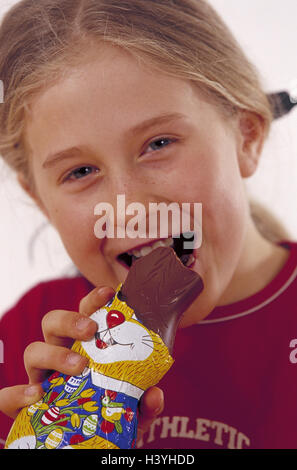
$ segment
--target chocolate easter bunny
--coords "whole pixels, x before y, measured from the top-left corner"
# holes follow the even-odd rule
[[[106,305],[95,312],[91,317],[98,325],[97,332],[91,340],[86,342],[76,341],[73,346],[73,350],[88,358],[88,367],[78,376],[67,376],[57,372],[53,374],[43,383],[44,395],[40,401],[21,410],[12,427],[6,442],[6,448],[39,449],[83,448],[126,449],[135,447],[137,432],[137,408],[139,400],[146,389],[158,383],[173,364],[172,352],[177,328],[182,315],[203,289],[203,282],[199,275],[182,264],[172,248],[160,247],[134,262],[123,285],[119,286],[114,296]]]

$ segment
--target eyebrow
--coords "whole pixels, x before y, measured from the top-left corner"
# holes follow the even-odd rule
[[[138,124],[132,128],[126,133],[133,136],[133,135],[141,133],[154,126],[175,121],[179,119],[185,118],[186,116],[181,113],[172,113],[168,114],[162,114],[156,117],[151,118],[142,122],[142,123]]]
[[[78,156],[82,154],[82,150],[80,148],[76,147],[73,147],[66,149],[56,153],[48,155],[46,159],[42,165],[42,168],[46,169],[51,167],[55,165],[58,162],[62,160],[67,159],[76,155],[78,155]]]
[[[151,118],[144,121],[130,129],[126,133],[128,137],[132,137],[139,134],[144,132],[150,128],[166,123],[172,122],[187,117],[181,113],[171,113],[169,114],[162,114],[156,117]],[[49,155],[48,155],[43,164],[42,163],[42,168],[46,169],[51,167],[60,161],[77,155],[78,156],[84,152],[78,147],[72,147]]]

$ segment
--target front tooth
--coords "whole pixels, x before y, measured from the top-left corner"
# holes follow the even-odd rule
[[[145,246],[140,250],[141,256],[145,256],[146,255],[152,251],[152,247],[146,246]]]
[[[134,256],[139,258],[141,256],[141,252],[138,250],[132,250],[132,255],[134,255]]]
[[[133,255],[139,258],[139,257],[144,256],[151,252],[153,250],[159,247],[173,246],[174,243],[172,238],[171,237],[164,240],[159,240],[156,242],[151,246],[146,246],[142,248],[139,250],[133,250],[128,252],[129,255]]]
[[[164,242],[159,240],[160,241],[155,242],[153,245],[153,249],[157,249],[156,248],[165,246]]]
[[[171,238],[166,238],[168,239],[164,240],[165,246],[173,246],[173,238],[169,237]]]

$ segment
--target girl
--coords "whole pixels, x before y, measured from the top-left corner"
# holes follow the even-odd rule
[[[256,170],[272,118],[271,108],[255,71],[222,21],[204,0],[28,0],[22,0],[6,15],[0,33],[0,73],[5,85],[5,103],[1,108],[1,152],[5,160],[17,173],[19,181],[58,231],[68,252],[81,275],[75,278],[42,283],[25,295],[1,320],[1,335],[5,348],[5,360],[1,372],[0,409],[13,418],[20,407],[37,401],[41,394],[40,383],[51,369],[67,374],[79,374],[87,364],[83,358],[70,352],[67,347],[75,339],[87,339],[93,336],[97,326],[87,316],[105,303],[119,283],[124,281],[130,266],[120,263],[120,254],[142,256],[143,239],[115,238],[98,239],[94,235],[94,207],[101,201],[116,205],[117,195],[125,194],[127,204],[140,201],[147,209],[149,202],[201,202],[203,209],[203,239],[201,247],[194,251],[191,267],[202,276],[206,289],[184,314],[175,343],[175,364],[159,385],[148,391],[142,399],[139,447],[162,448],[282,448],[295,446],[297,437],[296,372],[289,358],[291,341],[296,324],[297,245],[289,242],[273,243],[261,235],[252,219],[244,183]],[[1,432],[3,441],[12,421],[2,417]],[[156,240],[147,238],[144,245],[152,246]],[[30,386],[24,385],[28,373]]]

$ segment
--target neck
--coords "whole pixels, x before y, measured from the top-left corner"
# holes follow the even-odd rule
[[[257,230],[252,220],[250,219],[243,248],[237,268],[227,288],[219,300],[217,305],[221,306],[230,304],[251,296],[257,293],[269,284],[281,270],[288,258],[289,254],[288,250],[273,243],[264,238]]]

